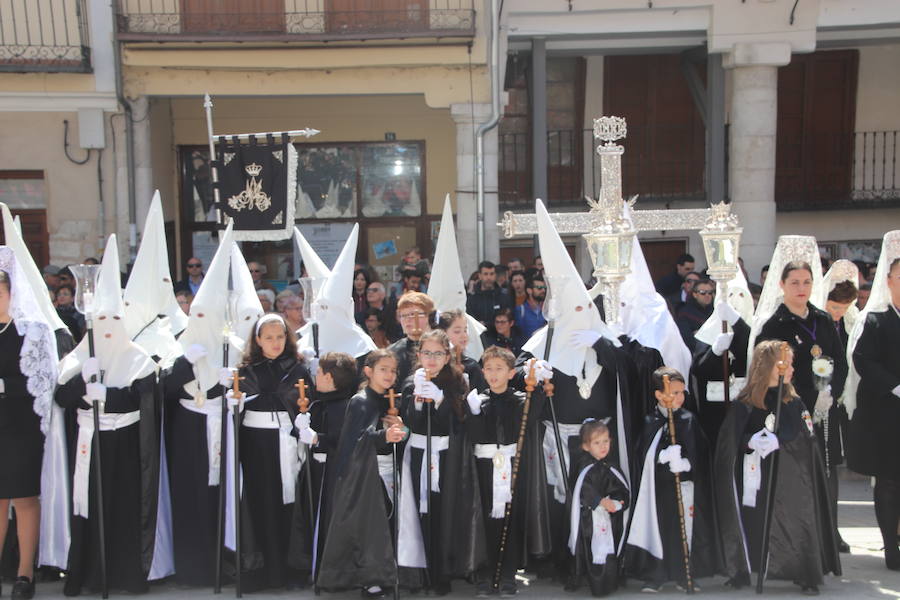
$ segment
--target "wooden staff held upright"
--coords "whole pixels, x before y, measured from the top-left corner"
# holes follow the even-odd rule
[[[307,500],[309,508],[310,535],[314,537],[315,527],[315,507],[313,501],[313,494],[311,468],[312,452],[311,446],[307,446],[307,455],[303,466],[306,485],[305,486],[307,493]],[[297,403],[300,414],[308,414],[310,402],[306,395],[306,381],[302,379],[298,379],[297,383],[293,386],[298,389],[299,395]]]
[[[684,509],[682,494],[680,473],[674,473],[676,497],[678,512],[680,533],[682,545],[683,557],[686,580],[686,592],[691,595],[695,590],[690,568],[690,552],[686,529]],[[668,375],[663,375],[663,382],[664,387],[663,394],[667,407],[668,429],[670,445],[676,445],[677,443],[674,419],[674,412],[672,406],[672,400],[671,383]]]
[[[398,553],[399,547],[399,490],[400,482],[397,451],[397,443],[392,443],[392,465],[393,475],[392,498],[394,522],[393,527],[394,547],[395,569],[394,573],[395,577],[393,594],[395,600],[399,599],[399,557]],[[389,407],[386,413],[390,416],[395,417],[399,417],[399,410],[396,406],[396,393],[392,387],[388,392]]]

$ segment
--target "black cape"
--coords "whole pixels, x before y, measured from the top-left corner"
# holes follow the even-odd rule
[[[779,428],[779,460],[772,514],[767,578],[795,581],[806,586],[816,586],[822,584],[824,572],[841,573],[833,516],[831,512],[824,465],[813,432],[810,418],[801,401],[794,399],[783,406]],[[729,577],[743,579],[758,568],[769,464],[774,454],[761,461],[762,488],[757,492],[756,508],[742,506],[742,465],[749,437],[761,428],[768,412],[737,402],[727,414],[719,434],[714,463],[715,495],[725,572]],[[774,407],[775,392],[774,388],[767,394],[767,406]]]
[[[667,464],[659,464],[659,453],[670,446],[667,416],[657,409],[645,418],[640,446],[639,465],[634,477],[632,524],[641,519],[655,519],[661,537],[663,556],[660,561],[646,549],[628,543],[625,550],[625,570],[628,575],[642,580],[661,584],[668,581],[685,582],[683,551],[674,477]],[[690,460],[691,470],[681,474],[681,482],[692,481],[694,490],[693,515],[690,562],[692,578],[711,576],[719,571],[719,567],[711,474],[711,456],[706,437],[693,414],[683,408],[675,411],[674,418],[677,442],[682,448],[681,456]],[[639,493],[646,488],[642,485],[644,477],[655,477],[655,514],[644,514],[641,510],[652,505],[643,501]],[[650,472],[643,471],[644,462],[652,448],[654,469]],[[662,428],[661,436],[654,448],[653,441]]]
[[[335,479],[330,516],[316,584],[325,590],[377,585],[384,588],[394,585],[396,574],[396,563],[383,481],[379,475],[377,454],[389,449],[380,420],[386,411],[388,402],[368,387],[350,400],[334,459],[329,467]]]

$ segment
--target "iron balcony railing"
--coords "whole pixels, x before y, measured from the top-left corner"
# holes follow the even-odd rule
[[[474,36],[475,23],[474,0],[384,0],[377,4],[361,0],[118,0],[117,26],[119,39],[125,41],[310,41],[384,39],[423,37],[437,38]]]
[[[775,200],[780,211],[900,206],[900,130],[858,132],[846,134],[805,134],[798,140],[779,139],[777,143]],[[647,132],[639,127],[629,127],[622,163],[623,196],[639,194],[641,198],[670,202],[706,200],[702,152],[693,151],[692,156],[679,156],[666,148],[656,152]],[[591,130],[559,130],[547,132],[547,158],[548,202],[559,207],[584,205],[583,196],[598,197],[601,183],[599,159]],[[530,135],[525,132],[499,135],[499,174],[500,200],[503,210],[527,209],[532,207]],[[654,139],[659,139],[659,131],[652,134]],[[726,183],[728,157],[726,152]]]
[[[84,0],[0,0],[0,71],[27,72],[39,71],[48,72],[90,72],[91,68],[85,5]]]

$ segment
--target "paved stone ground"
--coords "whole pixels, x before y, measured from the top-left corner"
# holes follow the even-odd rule
[[[846,473],[842,476],[839,509],[839,524],[842,535],[852,548],[851,555],[842,555],[843,576],[839,577],[827,576],[825,585],[820,589],[822,597],[851,599],[864,598],[900,598],[900,573],[887,570],[884,565],[881,539],[875,521],[871,490],[868,479]],[[214,595],[210,589],[190,589],[180,588],[170,583],[162,583],[151,588],[151,592],[141,597],[147,600],[189,599],[194,600],[214,599],[223,600],[233,598],[233,588],[226,588],[221,595]],[[566,593],[559,586],[545,582],[521,579],[519,598],[532,598],[570,600],[590,596],[585,587],[577,593]],[[758,597],[751,587],[735,592],[723,587],[724,578],[717,577],[699,580],[700,596],[711,600],[716,598],[739,599]],[[641,593],[637,582],[632,582],[628,588],[617,591],[613,596],[676,598],[685,595],[670,585],[655,595]],[[766,585],[766,596],[779,597],[800,597],[799,588],[787,582],[771,582]],[[249,598],[314,598],[310,590],[246,595]],[[50,599],[63,598],[61,584],[40,584],[36,597]],[[474,592],[473,587],[463,584],[456,584],[453,593],[446,598],[472,598]],[[323,600],[341,600],[360,597],[357,592],[339,594],[321,594]],[[125,594],[110,594],[113,598]],[[7,594],[11,587],[7,582]]]

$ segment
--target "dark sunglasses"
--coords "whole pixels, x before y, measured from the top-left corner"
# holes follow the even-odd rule
[[[200,268],[202,265],[198,263],[190,263],[186,265],[189,268]]]

